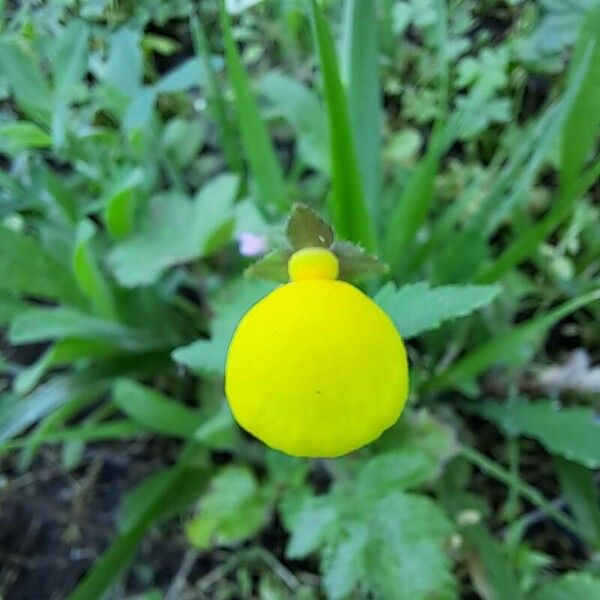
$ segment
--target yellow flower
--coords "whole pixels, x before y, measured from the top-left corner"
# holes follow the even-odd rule
[[[291,282],[276,289],[251,308],[239,323],[229,348],[226,367],[226,394],[234,416],[240,425],[269,446],[295,456],[316,457],[334,457],[348,453],[374,440],[398,419],[408,395],[408,369],[405,349],[401,338],[390,319],[373,301],[352,285],[338,280],[338,260],[331,251],[320,248],[306,248],[293,254],[288,265]]]

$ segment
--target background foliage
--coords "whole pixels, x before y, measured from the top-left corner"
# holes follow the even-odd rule
[[[93,599],[102,597],[311,599],[376,598],[590,599],[600,597],[599,398],[600,235],[597,146],[600,110],[600,6],[596,0],[369,0],[267,0],[136,2],[50,0],[0,3],[0,324],[3,329],[0,350],[0,597]],[[392,317],[409,344],[412,385],[410,403],[400,422],[369,447],[343,459],[306,462],[267,449],[236,428],[222,395],[225,351],[239,318],[274,284],[241,276],[251,260],[240,255],[237,242],[249,233],[270,249],[282,244],[284,218],[296,200],[308,204],[333,223],[339,240],[354,241],[388,261],[390,273],[361,284]]]

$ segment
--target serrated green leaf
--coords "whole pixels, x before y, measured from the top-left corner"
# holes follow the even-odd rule
[[[186,439],[192,437],[202,421],[202,415],[198,412],[184,406],[179,402],[164,395],[152,389],[130,380],[123,379],[116,382],[113,388],[113,401],[122,411],[134,421],[153,431],[166,435]]]
[[[344,538],[337,543],[331,557],[322,561],[323,583],[328,599],[333,600],[339,600],[346,597],[353,589],[364,574],[363,569],[363,553],[368,540],[368,535],[366,525],[350,527]]]
[[[233,224],[233,205],[238,189],[238,178],[231,175],[222,175],[208,182],[192,201],[176,192],[172,192],[156,196],[149,205],[139,231],[123,242],[117,245],[109,254],[109,261],[117,277],[122,284],[130,287],[152,284],[167,268],[210,254],[229,238]]]
[[[214,543],[218,545],[228,545],[237,543],[255,534],[265,525],[268,514],[269,499],[260,489],[255,477],[250,470],[242,466],[225,467],[212,481],[208,492],[202,497],[199,512],[186,526],[186,534],[191,543],[200,549],[207,549]]]
[[[438,462],[418,449],[410,447],[406,449],[400,449],[378,455],[367,462],[358,473],[357,486],[364,498],[372,495],[379,497],[385,493],[394,490],[414,489],[434,478],[438,471]]]
[[[328,498],[311,497],[304,505],[295,520],[291,537],[286,548],[286,556],[290,558],[302,558],[315,551],[321,544],[325,538],[330,527],[334,523],[338,517],[338,512]]]
[[[445,598],[456,598],[455,582],[452,573],[452,564],[444,549],[446,539],[452,532],[452,526],[438,505],[429,498],[397,492],[387,495],[372,507],[369,531],[370,537],[365,560],[366,585],[381,599],[393,598],[399,600],[424,600],[432,597]]]
[[[253,264],[245,270],[244,274],[248,277],[283,283],[289,281],[288,266],[288,262],[292,252],[285,250],[274,250]]]
[[[532,600],[588,600],[600,598],[600,578],[588,573],[580,572],[571,572],[541,586],[532,594]]]
[[[293,250],[298,250],[308,247],[317,247],[328,248],[333,242],[334,235],[331,227],[324,221],[309,207],[300,203],[296,203],[293,207],[286,225],[286,236]]]
[[[225,291],[214,307],[216,314],[212,327],[211,340],[200,340],[190,345],[178,349],[173,352],[174,360],[185,365],[194,371],[200,373],[224,373],[227,350],[235,329],[243,316],[252,306],[274,288],[273,284],[255,280],[242,280],[237,282]]]
[[[412,283],[398,289],[393,283],[389,283],[378,292],[374,299],[389,315],[404,338],[413,337],[425,331],[437,328],[442,322],[465,316],[478,309],[490,303],[501,291],[500,286],[445,286],[431,289],[426,282]]]
[[[523,398],[506,405],[489,401],[480,405],[480,413],[497,423],[512,435],[520,434],[536,439],[550,452],[593,469],[600,467],[600,422],[594,411],[588,408],[560,408],[557,404],[547,400],[529,402]]]

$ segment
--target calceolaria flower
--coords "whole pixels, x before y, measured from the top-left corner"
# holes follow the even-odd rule
[[[234,416],[240,425],[269,446],[294,456],[315,457],[334,457],[346,454],[374,440],[398,419],[408,395],[408,370],[406,352],[401,337],[389,317],[367,296],[354,286],[338,278],[342,262],[319,233],[316,239],[322,244],[288,251],[287,267],[290,282],[280,286],[252,307],[239,323],[229,348],[226,367],[226,395]]]

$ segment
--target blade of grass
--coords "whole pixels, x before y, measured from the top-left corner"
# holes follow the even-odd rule
[[[477,556],[482,562],[485,575],[485,583],[492,593],[491,597],[498,600],[504,599],[523,600],[524,596],[519,587],[519,583],[515,573],[502,549],[502,544],[494,537],[483,523],[464,526],[461,532],[477,552]]]
[[[381,186],[381,107],[379,71],[377,11],[374,0],[347,0],[345,6],[343,58],[344,76],[347,92],[349,112],[354,135],[355,147],[361,149],[359,165],[365,201],[375,228],[379,225]]]
[[[122,439],[136,436],[147,432],[147,429],[130,420],[125,419],[121,420],[97,424],[89,424],[57,431],[51,431],[37,434],[35,441],[36,445],[70,442],[91,442],[96,441]],[[31,439],[27,436],[6,442],[0,445],[0,455],[5,452],[21,448],[27,448],[31,443]]]
[[[332,35],[327,20],[314,0],[310,0],[311,20],[321,68],[323,88],[330,132],[332,189],[331,196],[331,206],[334,225],[337,233],[341,238],[361,244],[366,250],[373,251],[376,243],[374,227],[366,207],[357,156],[350,121],[349,111],[344,89],[341,82]]]
[[[585,63],[587,54],[591,53],[584,82],[579,87],[579,92],[564,126],[563,131],[560,173],[560,180],[561,190],[571,187],[580,175],[586,160],[597,142],[597,133],[600,126],[600,111],[598,107],[600,103],[600,6],[591,9],[584,19],[575,49],[570,71],[570,79],[576,79],[578,65]]]
[[[195,51],[201,61],[206,74],[206,83],[208,91],[208,98],[209,106],[217,125],[223,152],[229,168],[232,172],[242,174],[243,165],[241,156],[236,141],[235,130],[230,121],[227,111],[227,105],[212,64],[209,46],[203,25],[197,15],[193,13],[190,19],[190,30]]]
[[[222,1],[219,2],[221,30],[222,32],[226,65],[234,94],[241,140],[254,180],[258,205],[265,211],[285,212],[289,207],[286,197],[282,171],[254,96],[234,39],[229,15]]]
[[[525,260],[535,252],[539,244],[556,230],[572,213],[574,204],[597,180],[600,175],[600,159],[583,175],[574,181],[569,188],[560,195],[546,215],[538,222],[534,224],[517,237],[497,259],[483,268],[476,278],[477,283],[492,283],[498,281],[502,276]]]
[[[136,514],[131,517],[128,527],[99,559],[70,596],[68,600],[97,600],[103,597],[115,580],[120,577],[132,560],[138,545],[144,535],[154,522],[164,517],[169,505],[168,498],[172,490],[186,484],[184,480],[188,478],[187,467],[190,460],[198,449],[198,442],[192,441],[184,449],[176,465],[169,470],[156,486],[149,490]]]
[[[460,452],[463,457],[476,466],[483,472],[508,486],[515,485],[519,495],[525,499],[579,537],[583,537],[583,533],[579,529],[578,524],[569,517],[557,509],[534,487],[520,480],[515,482],[513,476],[505,469],[493,460],[476,450],[467,446],[462,446]]]
[[[593,185],[600,175],[600,161],[596,161],[585,173],[581,174],[581,170],[589,153],[597,137],[600,124],[600,114],[597,110],[597,106],[600,101],[600,9],[593,9],[584,23],[570,70],[569,81],[563,102],[569,112],[561,119],[563,137],[560,175],[560,186],[557,198],[545,217],[518,236],[496,260],[482,269],[476,280],[483,282],[494,282],[535,252],[539,244],[556,230],[571,214],[574,203]]]
[[[443,372],[434,376],[422,386],[426,390],[437,390],[457,385],[480,374],[493,364],[510,358],[520,346],[544,332],[567,315],[591,303],[600,299],[600,289],[596,289],[566,302],[551,311],[514,328],[505,334],[477,347],[463,358]]]

